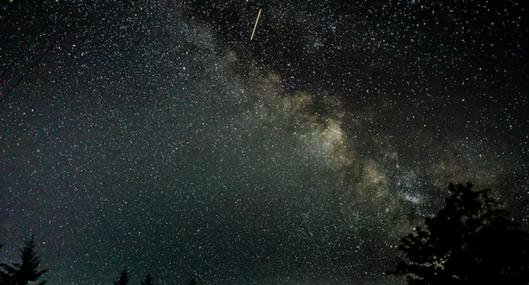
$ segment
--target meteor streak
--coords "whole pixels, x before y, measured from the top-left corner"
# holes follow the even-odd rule
[[[260,16],[261,16],[262,8],[260,8],[257,15],[255,23],[253,29],[250,40],[253,40],[256,30]]]

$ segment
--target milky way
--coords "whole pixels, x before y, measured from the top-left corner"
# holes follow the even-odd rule
[[[398,255],[393,247],[401,236],[441,206],[447,183],[472,181],[479,187],[491,187],[521,221],[529,217],[529,121],[527,45],[526,5],[508,1],[500,8],[484,2],[361,1],[357,2],[293,1],[136,1],[125,4],[115,1],[65,1],[36,3],[1,3],[1,28],[0,175],[0,261],[15,259],[20,241],[35,233],[50,284],[109,284],[123,267],[130,269],[134,282],[150,271],[162,285],[185,281],[195,275],[206,284],[396,284],[400,281],[385,275]],[[250,37],[259,8],[263,13],[251,42]]]

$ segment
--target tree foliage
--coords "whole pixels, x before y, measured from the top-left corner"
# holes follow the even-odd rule
[[[118,280],[114,282],[114,285],[127,285],[129,281],[129,275],[127,269],[123,269]]]
[[[23,248],[21,250],[21,263],[13,263],[12,265],[4,264],[0,264],[1,271],[0,272],[0,285],[26,285],[32,282],[37,282],[36,284],[42,285],[46,283],[46,281],[39,281],[40,277],[48,271],[46,270],[39,270],[40,264],[40,260],[35,249],[36,245],[33,235],[30,240],[26,241]]]
[[[412,233],[402,238],[398,247],[406,257],[398,263],[392,274],[407,276],[409,285],[439,284],[529,284],[529,234],[521,230],[520,225],[512,220],[509,212],[501,208],[499,203],[491,197],[489,189],[477,191],[472,189],[472,183],[465,185],[450,185],[449,190],[451,194],[446,200],[446,205],[434,217],[425,219],[424,226],[415,228]]]
[[[148,274],[142,282],[141,285],[154,285],[154,282],[152,277],[151,274]]]
[[[198,282],[195,276],[194,279],[193,277],[189,284],[190,285],[198,285]]]

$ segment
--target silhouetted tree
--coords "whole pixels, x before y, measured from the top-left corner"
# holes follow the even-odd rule
[[[8,284],[9,278],[10,280],[9,276],[2,267],[1,265],[0,267],[0,285]],[[0,245],[0,249],[4,246]]]
[[[508,211],[501,209],[499,203],[489,195],[490,189],[476,191],[472,190],[472,184],[456,185],[450,184],[449,189],[451,195],[447,198],[445,207],[439,211],[435,217],[425,219],[424,227],[416,227],[412,233],[402,238],[398,247],[404,253],[406,258],[398,262],[396,269],[389,273],[406,276],[410,285],[429,284],[529,284],[529,234],[522,231],[519,224],[513,221]]]
[[[31,282],[39,282],[36,284],[42,285],[47,282],[37,280],[49,270],[39,270],[40,264],[40,259],[35,250],[36,245],[33,235],[30,240],[24,242],[24,246],[21,250],[21,264],[15,263],[11,265],[5,264],[0,264],[0,266],[3,270],[0,277],[1,285],[25,285]]]
[[[196,277],[193,277],[189,284],[190,285],[198,285],[198,281],[197,281]]]
[[[114,282],[114,285],[127,285],[129,280],[128,272],[127,269],[123,269],[118,280]]]
[[[141,285],[154,285],[154,282],[152,277],[151,274],[147,274],[147,275],[144,280],[145,281],[142,281]]]

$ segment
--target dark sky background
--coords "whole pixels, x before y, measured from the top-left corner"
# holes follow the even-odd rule
[[[20,242],[34,232],[50,284],[110,284],[124,266],[131,270],[134,283],[150,271],[161,285],[182,282],[195,275],[205,284],[399,284],[397,280],[382,274],[395,263],[397,239],[442,205],[448,183],[472,181],[479,188],[490,187],[521,222],[529,219],[529,30],[527,1],[318,0],[222,1],[177,0],[125,1],[13,1],[0,1],[0,225],[1,261],[15,260]],[[262,12],[253,41],[250,37],[259,8]]]

